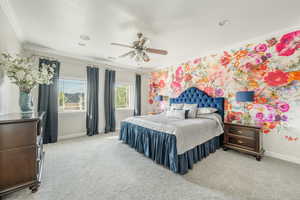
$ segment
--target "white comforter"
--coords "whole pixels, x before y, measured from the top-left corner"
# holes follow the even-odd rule
[[[139,116],[131,117],[124,120],[124,121],[128,122],[154,130],[170,134],[174,134],[176,136],[177,144],[177,153],[178,155],[182,154],[191,149],[223,133],[223,123],[220,115],[213,113],[215,114],[208,114],[204,115],[200,118],[182,120],[174,117],[168,117],[164,114]]]

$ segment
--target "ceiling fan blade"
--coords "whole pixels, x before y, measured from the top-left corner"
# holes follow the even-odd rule
[[[124,47],[133,48],[133,46],[124,44],[116,43],[111,43],[111,45],[121,46]]]
[[[160,54],[162,55],[166,55],[169,53],[165,50],[155,49],[151,48],[147,48],[146,51],[150,53]]]
[[[118,57],[125,57],[129,55],[132,55],[136,52],[134,51],[130,51]]]

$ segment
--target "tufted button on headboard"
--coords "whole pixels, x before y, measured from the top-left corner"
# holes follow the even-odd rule
[[[170,98],[170,104],[186,103],[187,104],[198,104],[198,107],[209,107],[216,108],[218,109],[218,113],[221,115],[223,120],[224,120],[224,98],[222,97],[218,97],[214,98],[208,95],[204,92],[194,87],[190,87],[192,88],[189,88],[183,92],[176,98]]]

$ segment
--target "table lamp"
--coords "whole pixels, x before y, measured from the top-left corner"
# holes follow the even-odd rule
[[[254,100],[254,91],[240,91],[236,93],[236,101],[239,102],[244,103],[244,110],[243,119],[243,123],[250,123],[251,119],[251,116],[247,110],[246,112],[246,102],[253,102]]]

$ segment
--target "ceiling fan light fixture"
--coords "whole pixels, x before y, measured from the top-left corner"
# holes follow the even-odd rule
[[[150,48],[148,47],[149,39],[145,37],[144,37],[142,33],[137,33],[138,39],[132,42],[132,45],[129,45],[117,43],[111,43],[111,45],[113,45],[131,48],[132,50],[118,57],[124,57],[128,56],[132,59],[133,59],[137,62],[149,62],[150,60],[149,56],[146,54],[148,53],[164,55],[167,55],[168,53],[166,50]]]

